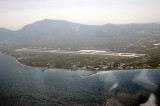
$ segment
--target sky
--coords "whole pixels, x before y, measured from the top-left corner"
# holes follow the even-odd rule
[[[117,24],[139,23],[148,23],[153,22],[160,21],[160,0],[0,0],[0,28],[5,28],[13,30],[17,30],[28,24],[30,24],[36,21],[43,20],[43,19],[64,20],[68,21],[73,22],[90,25],[103,25],[108,23]]]

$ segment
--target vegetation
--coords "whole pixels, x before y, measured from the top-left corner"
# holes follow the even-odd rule
[[[99,71],[100,70],[116,70],[135,69],[154,68],[159,68],[160,66],[160,52],[157,50],[150,52],[144,56],[138,57],[126,57],[108,56],[89,55],[67,54],[63,54],[49,53],[28,52],[18,52],[12,49],[1,48],[4,54],[12,55],[12,56],[16,57],[19,62],[26,65],[40,67],[52,68],[71,69],[76,70],[81,69],[94,71],[93,70]]]
[[[120,25],[108,24],[100,26],[79,24],[65,21],[57,20],[42,20],[25,26],[21,29],[17,31],[11,31],[0,27],[0,51],[6,54],[11,55],[17,58],[17,60],[23,64],[34,66],[52,68],[80,69],[95,70],[104,70],[125,69],[129,69],[152,68],[159,68],[160,66],[160,24],[155,24],[151,23],[147,24],[134,24]],[[83,50],[81,49],[89,50],[87,49],[96,50],[102,50],[125,53],[136,53],[145,54],[145,56],[130,58],[126,57],[106,56],[81,55],[63,54],[48,53],[26,52],[19,52],[14,50],[24,48],[29,48],[31,47],[53,49],[61,48],[63,50]]]

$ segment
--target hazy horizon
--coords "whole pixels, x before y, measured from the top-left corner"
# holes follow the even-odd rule
[[[15,29],[13,29],[5,27],[0,27],[1,28],[7,29],[12,31],[16,31],[21,29],[27,25],[29,25],[39,21],[49,20],[58,21],[67,21],[67,22],[80,24],[87,25],[91,25],[100,26],[108,24],[119,25],[133,24],[145,24],[154,23],[158,23],[159,25],[160,22],[159,21],[155,22],[157,21],[153,22],[148,22],[144,23],[146,22],[142,23],[129,23],[119,24],[109,23],[99,24],[101,25],[95,24],[88,24],[75,22],[70,21],[66,20],[52,19],[43,19],[41,20],[37,20],[31,23],[26,24],[23,26],[19,28]]]
[[[1,0],[0,3],[0,28],[6,28],[12,30],[17,30],[28,24],[30,24],[36,21],[43,20],[43,19],[64,20],[77,23],[89,25],[103,25],[108,23],[117,24],[141,23],[149,23],[156,22],[160,21],[160,15],[158,10],[160,10],[160,1],[158,0],[105,0],[63,0],[59,1],[55,0],[44,0],[46,1],[40,0]]]

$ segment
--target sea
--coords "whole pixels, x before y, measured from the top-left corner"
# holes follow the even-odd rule
[[[88,71],[82,70],[76,70],[76,71],[64,69],[51,69],[44,71],[42,71],[46,68],[41,67],[37,67],[25,66],[18,63],[14,57],[2,54],[0,54],[0,106],[140,106],[156,106],[160,105],[160,69],[148,69],[126,70],[100,71],[94,74]]]

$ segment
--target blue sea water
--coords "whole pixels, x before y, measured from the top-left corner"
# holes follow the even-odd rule
[[[139,105],[145,103],[149,100],[151,94],[155,95],[154,96],[153,101],[159,105],[160,87],[160,69],[154,69],[132,70],[124,70],[108,71],[104,71],[93,74],[87,71],[80,70],[76,71],[58,69],[48,70],[44,72],[42,71],[44,68],[25,66],[18,63],[14,57],[6,55],[0,54],[0,106],[60,106],[81,106],[79,105],[88,106],[105,106],[107,105],[112,106],[121,105],[130,106],[134,106]]]

